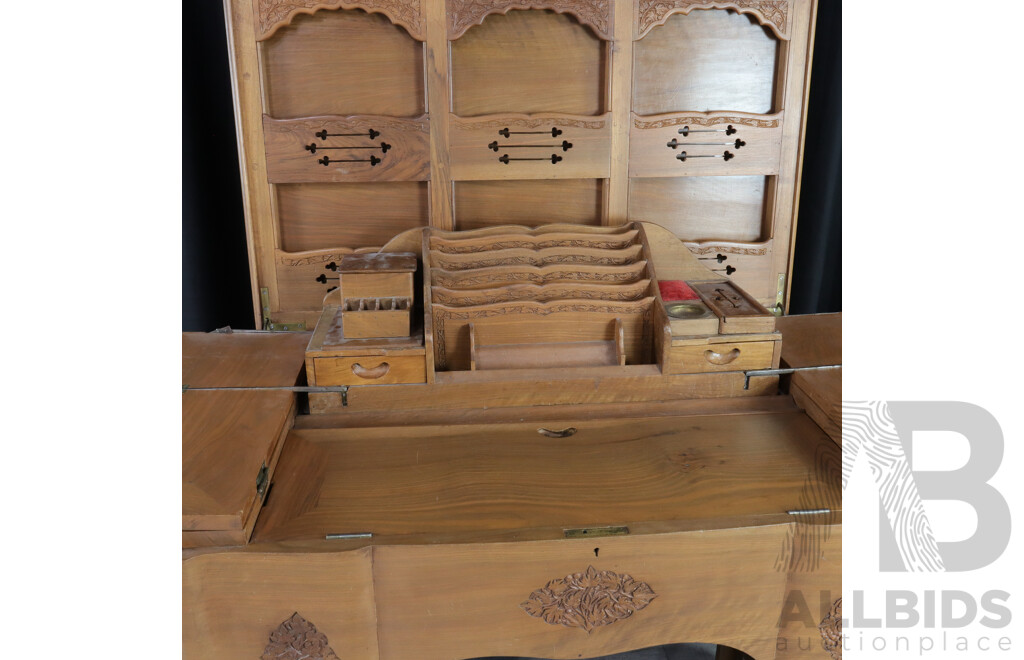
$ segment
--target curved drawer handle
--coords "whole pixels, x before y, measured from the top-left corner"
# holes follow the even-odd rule
[[[379,365],[371,368],[366,368],[358,363],[354,363],[351,367],[352,373],[360,378],[369,379],[377,379],[385,376],[390,371],[390,366],[388,362],[384,362]]]
[[[538,428],[538,433],[547,437],[556,438],[563,438],[568,437],[576,433],[577,429],[574,427],[568,427],[561,430],[554,430],[543,428]]]
[[[719,353],[712,350],[706,350],[704,354],[707,361],[712,364],[717,365],[726,365],[736,360],[740,354],[740,349],[735,348],[726,353]]]

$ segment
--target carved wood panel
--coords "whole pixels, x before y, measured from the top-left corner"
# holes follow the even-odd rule
[[[471,26],[481,24],[487,16],[496,13],[505,14],[511,10],[540,9],[549,9],[559,13],[571,14],[584,24],[590,26],[601,39],[612,40],[612,4],[610,0],[447,0],[448,40],[455,40],[462,36]]]
[[[687,14],[696,9],[731,9],[741,13],[754,16],[760,24],[769,28],[779,39],[790,40],[789,0],[736,0],[721,2],[709,2],[702,0],[638,0],[635,6],[634,39],[641,39],[655,26],[664,24],[670,15],[678,13]]]
[[[588,633],[597,627],[609,625],[628,618],[649,605],[657,596],[653,589],[645,582],[640,581],[627,574],[596,570],[592,565],[584,571],[550,581],[542,588],[534,591],[520,606],[528,615],[541,618],[549,624],[582,629]]]
[[[389,181],[424,181],[429,179],[429,130],[426,116],[410,120],[387,117],[337,117],[331,116],[281,120],[264,115],[263,121],[267,162],[268,180],[272,183]]]
[[[421,0],[362,0],[355,2],[312,0],[255,0],[255,7],[257,15],[256,31],[257,41],[262,41],[270,37],[280,28],[290,23],[297,14],[312,14],[319,10],[350,9],[359,9],[372,13],[381,13],[388,17],[392,22],[405,28],[413,38],[421,41],[425,40]]]
[[[296,612],[291,617],[280,624],[277,629],[270,634],[269,641],[260,660],[339,660],[338,656],[330,646],[326,635],[318,631],[316,627]]]
[[[777,174],[779,170],[784,113],[765,115],[732,112],[696,113],[687,112],[643,117],[633,115],[630,136],[629,176],[634,177],[664,177],[668,176]]]

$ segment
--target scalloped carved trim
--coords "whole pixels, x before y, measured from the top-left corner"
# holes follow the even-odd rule
[[[733,115],[721,115],[700,114],[696,115],[679,115],[666,118],[654,119],[646,119],[633,115],[634,127],[641,130],[662,128],[681,125],[694,125],[709,126],[721,124],[738,124],[758,128],[776,128],[781,124],[778,116],[771,118],[754,117]]]
[[[520,605],[531,616],[542,618],[549,624],[584,629],[588,634],[596,627],[612,624],[627,618],[647,606],[658,596],[649,585],[626,574],[620,574],[610,571],[599,571],[590,565],[584,572],[571,574],[549,582],[545,587],[532,592],[528,600]]]
[[[329,644],[326,635],[318,631],[315,626],[296,612],[288,619],[280,624],[278,628],[270,634],[269,641],[260,660],[280,660],[284,658],[292,658],[306,660],[340,660]]]
[[[381,247],[361,247],[359,248],[333,248],[325,251],[321,250],[298,252],[290,252],[278,251],[277,258],[277,263],[282,266],[305,266],[338,261],[346,254],[360,254],[370,252],[379,252]]]
[[[448,0],[447,8],[448,22],[448,40],[459,39],[471,26],[481,24],[486,17],[496,13],[505,14],[514,9],[549,9],[559,13],[568,13],[575,17],[582,23],[591,27],[600,38],[607,41],[611,41],[611,4],[609,0]]]
[[[842,598],[836,600],[829,612],[819,625],[819,630],[822,637],[823,648],[828,652],[833,660],[841,660],[842,656]]]
[[[664,24],[671,15],[679,13],[686,14],[695,9],[732,9],[740,13],[750,14],[756,18],[760,24],[768,27],[780,39],[789,41],[789,0],[739,0],[712,2],[704,0],[639,0],[636,12],[636,22],[637,28],[636,40],[643,38],[653,27]]]
[[[425,40],[421,0],[361,0],[357,2],[310,0],[255,0],[257,17],[257,41],[262,41],[270,37],[280,28],[289,24],[298,13],[311,15],[320,10],[351,9],[360,9],[370,13],[381,13],[394,23],[405,28],[412,37],[420,42]]]
[[[706,242],[696,243],[684,241],[684,245],[694,254],[699,255],[714,253],[722,253],[751,256],[763,256],[768,254],[768,245],[754,246],[749,247],[734,243],[724,243]]]

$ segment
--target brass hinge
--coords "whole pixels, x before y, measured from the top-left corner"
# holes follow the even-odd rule
[[[281,323],[272,321],[271,317],[269,297],[269,290],[266,288],[260,288],[261,310],[263,330],[288,332],[287,331],[306,331],[306,324],[304,320],[290,323]]]
[[[269,472],[266,463],[263,463],[257,475],[256,488],[258,497],[262,499],[266,492],[268,484],[268,474]]]
[[[775,304],[771,311],[774,315],[779,316],[783,315],[784,310],[785,282],[785,273],[778,273],[777,287]]]

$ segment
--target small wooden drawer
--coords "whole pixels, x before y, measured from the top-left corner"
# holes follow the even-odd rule
[[[674,374],[739,371],[772,368],[775,340],[754,342],[708,343],[677,346],[671,347],[665,373]]]
[[[349,339],[405,337],[410,335],[410,316],[411,298],[371,298],[369,299],[353,299],[345,300],[341,315],[342,330],[344,337]]]
[[[318,358],[314,360],[317,386],[330,386],[384,384],[405,384],[426,383],[425,357],[421,355],[415,356],[379,356],[368,356],[327,358]]]

